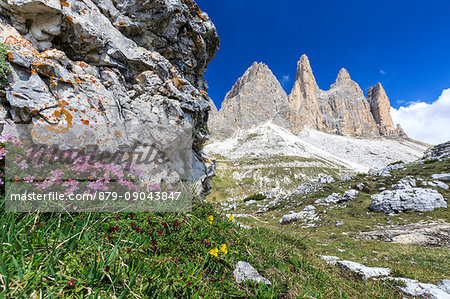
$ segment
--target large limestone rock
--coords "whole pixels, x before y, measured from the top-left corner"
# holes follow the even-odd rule
[[[360,233],[357,238],[365,240],[381,240],[387,242],[412,245],[429,246],[443,247],[450,248],[450,224],[445,222],[433,222],[431,223],[420,222],[401,226],[387,226],[373,231]]]
[[[426,283],[422,283],[416,280],[406,278],[398,277],[386,277],[387,280],[399,281],[405,284],[405,287],[397,286],[405,295],[423,298],[442,299],[450,299],[450,294],[445,290],[440,286],[442,285],[437,286],[433,284]]]
[[[216,136],[221,137],[227,137],[231,135],[239,129],[249,129],[270,121],[282,127],[287,128],[293,131],[299,131],[303,128],[301,122],[295,111],[289,103],[288,98],[281,85],[267,65],[255,62],[235,84],[227,94],[218,113],[212,116],[209,122],[210,131]]]
[[[322,119],[322,116],[319,111],[318,101],[316,96],[319,92],[319,88],[317,84],[308,58],[306,55],[302,55],[297,65],[296,79],[293,88],[289,97],[289,101],[295,110],[299,115],[303,124],[308,127],[315,128],[321,130],[325,130],[325,126]]]
[[[390,102],[388,98],[384,89],[380,83],[377,83],[376,85],[368,89],[367,98],[369,102],[372,114],[376,123],[378,127],[379,133],[382,135],[391,135],[395,134],[395,128],[390,113]]]
[[[377,267],[369,267],[352,261],[340,260],[342,261],[337,261],[337,265],[344,270],[347,271],[353,272],[359,276],[364,280],[366,280],[370,278],[389,275],[391,273],[391,269],[387,268]]]
[[[76,136],[97,126],[112,136],[117,128],[126,133],[117,141],[100,143],[101,147],[129,145],[137,141],[151,144],[168,157],[167,163],[154,163],[146,167],[147,176],[154,182],[190,181],[199,185],[199,193],[209,190],[209,181],[214,172],[214,161],[202,152],[201,148],[207,137],[206,123],[210,106],[203,75],[219,44],[217,32],[209,17],[191,0],[126,1],[95,0],[78,1],[38,0],[18,1],[0,0],[0,42],[10,46],[8,57],[11,67],[5,101],[1,103],[2,109],[1,122],[15,128],[15,124],[28,124],[32,128],[39,124],[65,125],[72,127]],[[84,142],[99,143],[96,138]]]
[[[432,177],[434,179],[447,182],[450,182],[450,173],[443,173],[441,174],[433,174]]]
[[[343,193],[345,194],[335,193],[332,194],[326,198],[316,200],[315,203],[319,205],[332,205],[353,200],[358,196],[359,192],[356,190],[348,190]]]
[[[446,208],[447,204],[443,196],[439,192],[434,189],[426,188],[418,188],[399,184],[395,190],[386,190],[379,194],[375,194],[371,196],[372,200],[370,208],[376,212],[383,212],[388,214],[409,211],[432,211],[437,208]]]
[[[450,141],[448,141],[448,142],[437,145],[433,147],[426,151],[424,155],[424,159],[434,159],[438,158],[439,159],[447,157],[450,155]]]

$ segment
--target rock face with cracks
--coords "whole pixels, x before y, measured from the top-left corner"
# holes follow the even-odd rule
[[[288,102],[288,97],[281,85],[267,65],[255,62],[235,84],[225,97],[219,112],[213,114],[209,122],[211,131],[214,136],[226,137],[232,135],[237,129],[250,129],[256,126],[270,121],[284,128],[294,131],[300,131],[303,127],[299,118],[294,110]]]
[[[432,211],[437,208],[446,208],[447,204],[444,198],[437,190],[429,188],[422,188],[416,187],[416,181],[410,177],[406,177],[393,186],[394,190],[386,190],[381,193],[372,195],[371,198],[372,200],[370,208],[376,212],[382,212],[390,214],[393,213],[397,213],[407,211]]]
[[[219,45],[218,34],[208,15],[200,10],[196,3],[191,0],[126,1],[94,0],[79,1],[39,0],[1,0],[0,5],[0,42],[9,46],[8,57],[11,68],[5,101],[3,99],[0,120],[14,131],[17,124],[27,124],[32,127],[39,124],[70,126],[76,135],[96,126],[101,127],[111,136],[118,128],[124,133],[121,139],[101,146],[114,148],[140,141],[153,145],[169,159],[164,165],[152,164],[144,169],[152,182],[190,181],[198,186],[199,193],[205,194],[209,189],[209,181],[214,173],[214,161],[202,152],[202,145],[208,137],[206,125],[210,108],[206,82],[203,76]],[[94,138],[90,142],[99,141]]]

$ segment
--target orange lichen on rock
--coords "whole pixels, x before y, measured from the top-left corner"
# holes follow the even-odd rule
[[[68,2],[64,1],[60,1],[62,6],[65,7],[69,7],[70,5]]]
[[[31,69],[48,77],[53,77],[52,65],[53,66],[57,65],[53,62],[49,61],[45,61],[45,63],[41,63],[43,62],[39,60],[37,60],[33,62],[31,66]]]
[[[21,36],[17,36],[9,35],[4,41],[3,43],[14,47],[19,48],[25,47],[29,49],[33,52],[33,54],[39,55],[39,54],[33,47],[30,41],[29,41]]]
[[[65,19],[70,26],[72,26],[74,23],[73,18],[70,16],[65,16]]]
[[[65,100],[59,100],[58,102],[61,107],[63,108],[69,105],[69,103]]]
[[[49,125],[46,126],[46,129],[52,132],[57,133],[67,133],[73,126],[73,117],[70,113],[70,112],[65,109],[61,109],[60,111],[56,110],[53,114],[53,116],[57,119],[63,114],[65,117],[67,124],[66,126],[62,125],[61,126]],[[44,116],[41,116],[47,119],[49,119]]]
[[[176,78],[172,78],[171,80],[174,85],[181,91],[183,90],[183,88],[188,84],[186,83],[181,81],[180,79]]]
[[[75,64],[78,65],[83,68],[89,68],[90,66],[90,65],[82,61],[76,61]]]

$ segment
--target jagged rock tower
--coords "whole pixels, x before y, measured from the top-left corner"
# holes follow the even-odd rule
[[[295,111],[289,103],[287,95],[281,85],[267,65],[255,62],[235,84],[227,94],[218,113],[213,112],[210,118],[210,128],[213,135],[224,137],[231,135],[238,129],[249,129],[269,121],[293,131],[299,131],[303,128],[300,119]]]

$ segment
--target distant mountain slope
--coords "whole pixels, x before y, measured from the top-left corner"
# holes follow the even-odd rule
[[[347,173],[366,173],[370,170],[380,169],[391,163],[398,161],[410,162],[420,158],[428,147],[408,139],[387,137],[359,138],[334,135],[311,129],[305,129],[301,132],[295,134],[286,129],[271,123],[266,123],[255,128],[246,130],[238,130],[231,138],[221,141],[214,141],[206,145],[204,150],[217,158],[217,177],[212,181],[213,191],[212,196],[218,198],[225,197],[246,196],[256,193],[271,191],[282,194],[294,190],[300,183],[310,180],[322,173],[334,175],[343,175]]]
[[[232,159],[239,159],[245,157],[265,157],[277,155],[302,157],[307,158],[315,158],[323,160],[338,168],[351,170],[357,172],[367,172],[371,169],[381,168],[390,163],[400,160],[407,162],[420,158],[428,147],[422,144],[405,139],[385,138],[381,137],[375,138],[355,138],[324,133],[313,129],[306,129],[296,135],[272,123],[267,123],[249,130],[240,130],[232,137],[224,141],[217,141],[209,144],[204,148],[207,152],[220,155]]]

